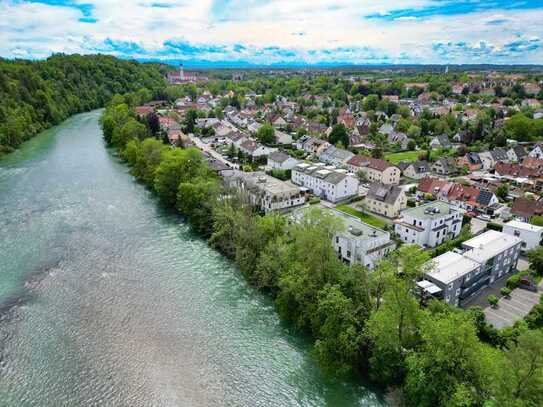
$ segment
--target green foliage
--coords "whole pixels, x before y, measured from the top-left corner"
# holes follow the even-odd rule
[[[509,298],[510,295],[512,291],[510,288],[506,287],[502,287],[500,291],[501,295],[507,298]]]
[[[256,136],[257,138],[261,143],[270,145],[271,144],[275,144],[276,139],[275,138],[275,129],[269,124],[263,124],[257,131]]]
[[[527,252],[527,256],[530,262],[531,266],[531,267],[537,274],[542,275],[543,275],[543,246],[539,246]]]
[[[533,140],[537,137],[543,136],[543,127],[541,124],[543,120],[537,120],[531,119],[522,113],[517,113],[504,123],[504,131],[507,137],[520,141],[529,141]]]
[[[497,197],[503,200],[504,200],[507,198],[509,191],[509,187],[507,184],[503,184],[503,183],[497,187],[495,192]]]
[[[0,143],[0,152],[16,148],[23,142],[43,130],[59,123],[73,114],[105,106],[114,94],[135,92],[127,97],[126,103],[131,105],[146,102],[166,85],[157,64],[140,64],[136,62],[117,59],[111,56],[99,55],[88,56],[59,54],[42,61],[6,60],[0,61]],[[106,140],[112,136],[113,123],[109,120],[103,123]]]
[[[491,307],[496,307],[498,304],[499,300],[497,296],[492,294],[493,295],[489,295],[487,299],[488,302]]]
[[[530,218],[530,223],[537,226],[543,226],[543,216],[537,215],[535,215]]]
[[[404,389],[404,393],[409,405],[429,406],[448,405],[453,400],[456,405],[482,405],[492,390],[493,383],[491,377],[499,371],[495,361],[499,356],[497,352],[481,344],[477,338],[475,326],[468,315],[454,312],[432,316],[427,315],[421,319],[420,338],[421,344],[406,359],[407,370]]]
[[[349,137],[345,125],[341,124],[336,124],[333,128],[329,136],[328,140],[331,144],[336,145],[340,145],[344,148],[349,147]]]
[[[506,286],[512,290],[518,287],[520,282],[520,276],[519,274],[515,274],[507,279]]]

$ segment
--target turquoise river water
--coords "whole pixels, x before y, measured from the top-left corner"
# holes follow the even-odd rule
[[[354,381],[339,381],[324,377],[312,360],[308,341],[280,322],[270,299],[250,287],[232,264],[191,232],[180,217],[162,210],[150,192],[134,181],[128,170],[105,148],[98,123],[100,110],[76,116],[34,138],[16,152],[0,160],[0,406],[319,406],[384,405],[376,394]]]

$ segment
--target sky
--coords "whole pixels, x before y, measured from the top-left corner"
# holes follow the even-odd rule
[[[0,57],[42,59],[54,53],[109,54],[125,58],[183,63],[190,66],[278,66],[312,66],[358,64],[543,64],[543,0],[215,0],[0,0]]]

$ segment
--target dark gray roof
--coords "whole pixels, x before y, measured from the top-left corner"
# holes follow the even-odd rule
[[[491,191],[485,190],[481,190],[478,197],[476,201],[481,204],[485,206],[488,206],[493,196],[493,194]]]
[[[517,157],[517,159],[519,159],[523,158],[528,155],[528,154],[524,148],[522,146],[518,145],[514,147],[513,146],[513,151],[514,151]]]
[[[282,163],[289,159],[290,157],[289,155],[283,152],[279,151],[276,151],[274,152],[268,156],[268,159],[279,163]]]
[[[375,183],[371,185],[369,192],[368,190],[367,198],[380,201],[389,204],[393,204],[398,198],[403,189],[397,186],[380,184],[381,183]]]
[[[496,148],[490,152],[494,160],[497,161],[506,161],[508,160],[507,151],[501,148]]]

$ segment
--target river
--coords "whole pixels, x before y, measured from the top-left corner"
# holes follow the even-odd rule
[[[98,123],[100,110],[72,117],[64,123],[37,136],[0,162],[0,406],[7,406],[299,406],[320,406],[383,405],[375,393],[352,381],[337,381],[323,376],[312,360],[308,341],[280,321],[269,298],[250,287],[232,264],[191,232],[180,217],[162,210],[151,193],[132,178],[127,169],[105,148]]]

